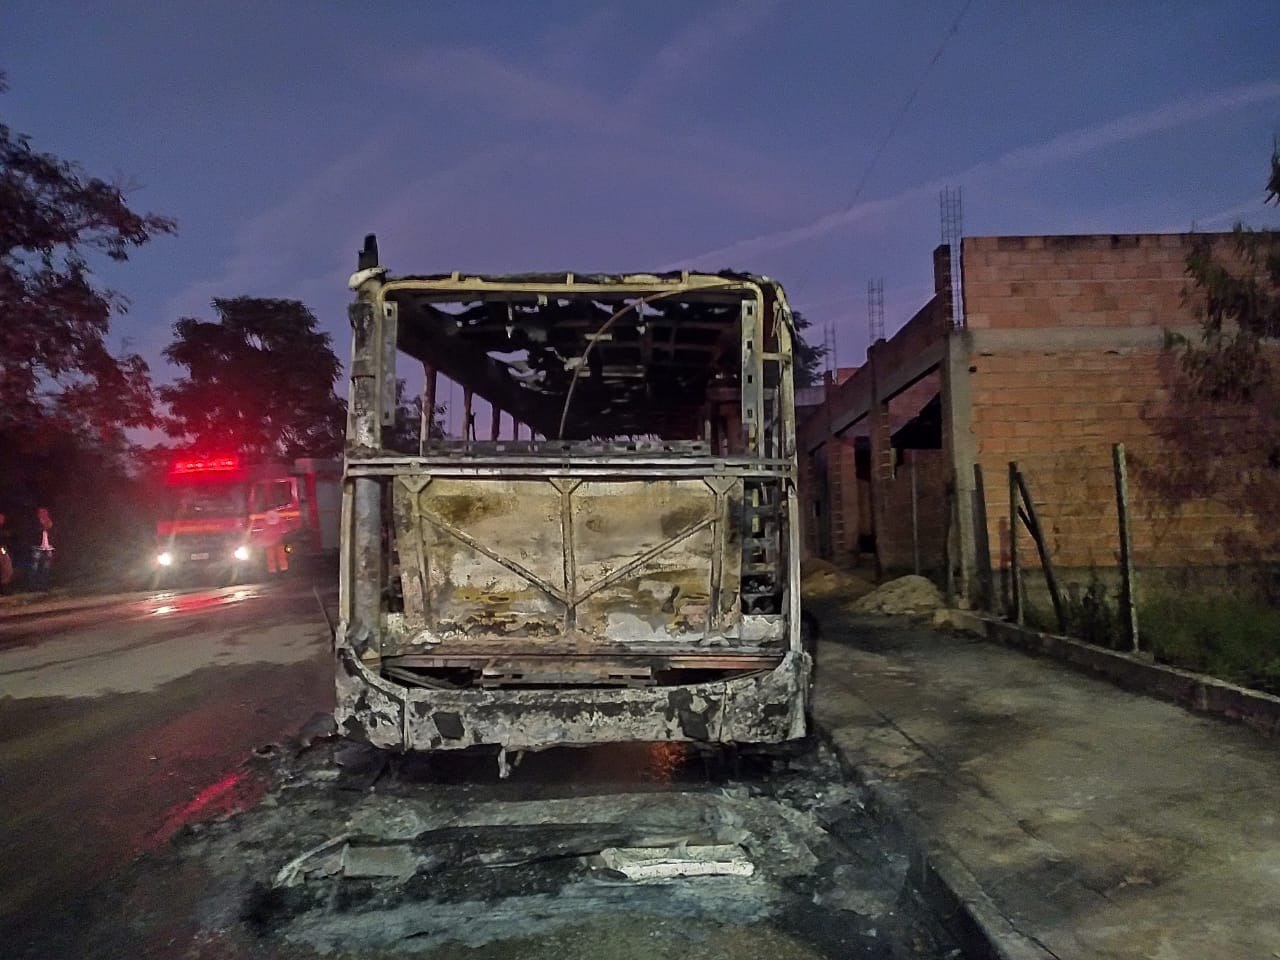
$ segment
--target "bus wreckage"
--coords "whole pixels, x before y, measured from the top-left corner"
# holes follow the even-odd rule
[[[805,736],[813,663],[801,640],[791,315],[782,287],[765,277],[737,273],[446,275],[392,276],[378,262],[376,240],[370,235],[351,279],[353,340],[342,514],[339,619],[335,637],[338,729],[351,738],[394,750],[445,750],[496,744],[504,773],[507,752],[617,741],[779,742]],[[408,449],[395,449],[398,353],[417,360],[424,374],[422,425]],[[462,387],[465,436],[447,440],[432,426],[440,374]],[[479,396],[490,410],[488,439],[476,439],[472,407]]]

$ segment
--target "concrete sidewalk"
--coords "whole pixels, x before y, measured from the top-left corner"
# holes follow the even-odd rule
[[[816,715],[883,811],[912,834],[922,860],[993,944],[993,956],[1177,960],[1280,958],[1280,744],[1239,726],[1199,716],[986,641],[943,633],[902,620],[851,618],[827,602],[807,605],[820,619]]]

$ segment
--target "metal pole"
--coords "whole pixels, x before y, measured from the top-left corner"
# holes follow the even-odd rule
[[[424,364],[424,383],[420,430],[420,453],[425,453],[430,441],[434,420],[434,411],[436,406],[437,386],[437,371],[430,364]]]
[[[1140,647],[1135,598],[1127,483],[1127,465],[1124,444],[1118,443],[1113,446],[1113,463],[1117,503],[1122,581],[1121,616],[1132,651],[1137,654]]]
[[[914,452],[913,450],[910,462],[911,507],[912,542],[913,554],[913,570],[916,575],[920,575],[920,558],[918,524],[918,499],[916,466]]]
[[[973,502],[973,518],[976,570],[980,593],[979,604],[981,609],[991,610],[994,605],[994,589],[987,521],[984,481],[981,464],[975,463],[973,467],[974,479]]]
[[[1022,624],[1024,618],[1022,604],[1018,550],[1018,501],[1019,493],[1017,481],[1018,477],[1018,470],[1016,461],[1009,461],[1008,466],[1010,556],[1010,617],[1016,624]]]
[[[381,489],[377,478],[359,477],[354,480],[352,535],[352,622],[348,628],[353,636],[363,635],[375,657],[380,646],[382,578],[381,529]],[[383,353],[381,341],[382,328],[374,296],[364,290],[348,310],[353,332],[347,456],[366,456],[377,451],[381,444],[381,406],[378,392],[379,370]]]

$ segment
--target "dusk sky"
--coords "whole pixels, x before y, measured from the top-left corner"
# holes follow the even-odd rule
[[[384,263],[394,272],[731,268],[775,276],[816,326],[837,323],[841,364],[861,363],[867,341],[867,279],[883,276],[888,331],[903,323],[932,293],[931,250],[939,241],[939,189],[961,187],[965,235],[1172,231],[1280,224],[1280,216],[1262,203],[1273,137],[1280,129],[1280,2],[1158,2],[989,0],[751,3],[69,3],[8,0],[0,13],[0,67],[9,77],[0,117],[41,149],[78,161],[91,173],[134,180],[133,207],[176,217],[180,233],[151,243],[124,266],[99,273],[133,302],[112,333],[148,358],[159,381],[172,376],[159,355],[178,316],[211,316],[211,297],[245,295],[300,298],[317,313],[345,360],[347,280],[364,233],[377,232]]]

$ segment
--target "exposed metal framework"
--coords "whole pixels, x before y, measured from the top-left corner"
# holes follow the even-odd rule
[[[651,274],[387,275],[370,239],[350,286],[355,290],[339,630],[338,720],[347,733],[387,747],[445,749],[486,742],[513,748],[642,738],[780,740],[802,733],[810,662],[799,641],[799,540],[790,308],[780,285],[749,274]],[[410,355],[425,368],[424,407],[434,400],[438,374],[462,385],[467,426],[461,441],[434,437],[425,418],[408,450],[391,447],[397,352]],[[477,439],[469,424],[474,397],[543,439]]]
[[[876,278],[868,281],[868,328],[869,336],[868,343],[873,344],[885,339],[884,303],[883,294],[883,278]]]
[[[963,292],[961,270],[961,242],[963,233],[961,188],[946,187],[940,192],[941,231],[941,241],[948,246],[949,251],[951,315],[952,324],[956,327],[963,327],[965,323],[963,311]]]

